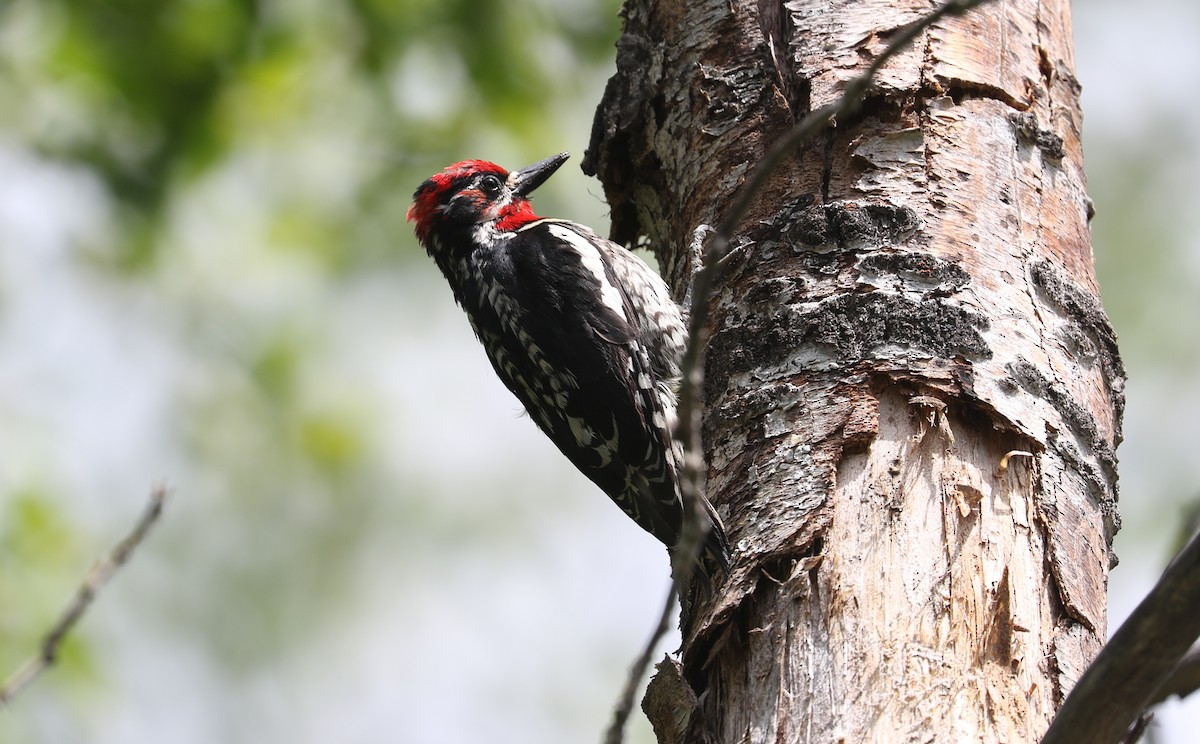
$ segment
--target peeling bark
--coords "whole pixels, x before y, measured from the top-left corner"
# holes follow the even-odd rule
[[[883,68],[861,113],[802,147],[771,178],[743,223],[713,309],[704,394],[708,494],[723,516],[736,556],[731,575],[706,604],[689,609],[682,664],[661,669],[644,703],[663,741],[1035,741],[1106,635],[1105,590],[1117,527],[1115,448],[1120,440],[1124,371],[1094,278],[1068,4],[1063,0],[1009,0],[939,24]],[[810,110],[834,102],[898,29],[931,10],[916,0],[691,0],[627,0],[616,72],[599,109],[584,169],[601,176],[613,212],[613,239],[632,244],[645,235],[681,298],[695,265],[689,242],[699,224],[714,224],[766,147]]]

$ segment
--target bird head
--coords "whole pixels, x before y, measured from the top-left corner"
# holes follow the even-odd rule
[[[569,157],[569,153],[561,153],[510,173],[494,163],[480,160],[467,160],[453,164],[423,182],[414,193],[414,201],[407,213],[408,221],[414,222],[416,235],[423,244],[429,247],[431,235],[440,229],[452,226],[469,229],[491,223],[498,232],[509,232],[528,222],[538,219],[529,200],[529,195],[552,175]]]

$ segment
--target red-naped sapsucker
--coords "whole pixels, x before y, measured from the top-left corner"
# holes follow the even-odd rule
[[[577,468],[600,487],[633,520],[673,550],[679,539],[684,515],[679,482],[681,448],[673,437],[680,363],[686,340],[686,325],[662,278],[636,255],[576,223],[536,216],[528,196],[568,159],[565,152],[511,173],[487,161],[461,161],[432,176],[417,189],[407,218],[415,223],[416,235],[445,276],[500,378],[523,404],[533,420]],[[728,566],[728,551],[720,519],[705,499],[708,533],[700,555],[700,566],[710,579]]]

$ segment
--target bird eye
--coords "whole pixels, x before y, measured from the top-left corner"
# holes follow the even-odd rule
[[[480,179],[479,186],[486,195],[491,196],[496,196],[500,191],[502,187],[502,183],[497,176],[488,174],[484,176]]]

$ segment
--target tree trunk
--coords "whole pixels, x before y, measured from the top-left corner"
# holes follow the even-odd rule
[[[661,664],[644,704],[662,742],[1035,741],[1106,636],[1105,591],[1117,518],[1114,446],[1120,441],[1123,371],[1112,329],[1097,300],[1080,141],[1080,115],[1067,0],[1007,0],[940,23],[884,67],[860,111],[801,148],[768,181],[742,225],[712,309],[704,395],[708,494],[724,517],[736,559],[730,576],[706,604],[690,609],[681,664]],[[617,67],[599,111],[584,168],[601,176],[611,206],[614,239],[631,244],[646,235],[681,299],[696,260],[688,245],[697,225],[715,224],[767,147],[811,110],[835,101],[901,27],[933,9],[914,0],[627,0]]]

